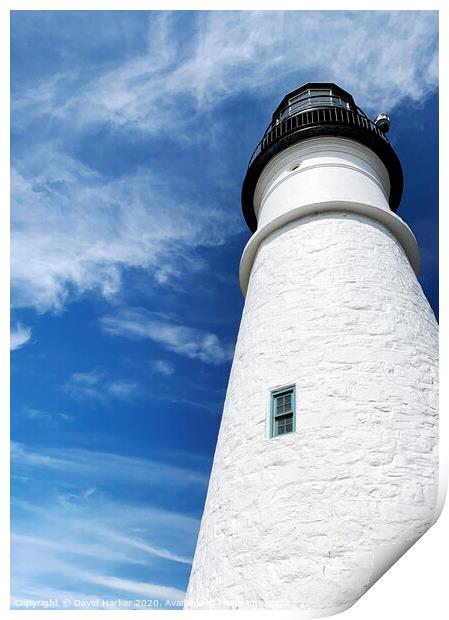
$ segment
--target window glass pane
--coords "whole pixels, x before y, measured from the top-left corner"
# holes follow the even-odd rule
[[[313,105],[329,104],[331,99],[330,95],[332,91],[324,89],[317,89],[311,91],[311,100]]]
[[[311,89],[310,92],[311,95],[325,95],[330,96],[328,95],[332,94],[332,90],[328,89]]]
[[[275,416],[281,415],[283,414],[292,412],[292,391],[285,394],[275,397],[276,402],[275,409]]]
[[[280,435],[293,432],[294,430],[294,417],[295,413],[294,408],[294,389],[290,388],[277,394],[273,394],[272,398],[274,402],[272,406],[272,436]]]

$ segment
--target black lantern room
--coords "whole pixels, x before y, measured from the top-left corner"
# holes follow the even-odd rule
[[[401,165],[385,134],[389,128],[389,117],[382,113],[373,121],[356,105],[352,96],[334,83],[307,83],[286,95],[273,113],[272,120],[259,143],[252,154],[242,188],[242,206],[245,219],[251,231],[256,231],[257,223],[253,205],[254,192],[259,176],[269,160],[286,147],[309,138],[321,136],[338,136],[353,139],[367,146],[377,154],[387,168],[390,180],[389,206],[395,213],[399,206],[403,190],[403,175]]]

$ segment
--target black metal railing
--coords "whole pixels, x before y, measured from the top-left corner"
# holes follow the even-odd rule
[[[282,110],[278,117],[270,123],[262,138],[254,150],[249,161],[248,168],[252,165],[257,156],[278,140],[289,134],[305,128],[323,125],[343,125],[361,128],[374,133],[388,143],[388,139],[365,114],[359,107],[345,107],[331,103],[326,105],[312,106],[308,109],[286,116],[282,121],[279,118],[288,106]]]

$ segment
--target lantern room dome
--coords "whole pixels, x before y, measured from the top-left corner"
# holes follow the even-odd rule
[[[242,189],[242,206],[245,219],[251,231],[257,230],[257,221],[254,210],[254,192],[259,176],[269,160],[282,150],[300,141],[319,136],[339,136],[357,141],[371,149],[383,162],[389,175],[390,185],[389,206],[394,213],[398,209],[403,191],[403,174],[400,162],[385,134],[389,127],[390,119],[385,115],[378,115],[388,119],[388,123],[373,122],[356,104],[351,94],[333,83],[310,82],[285,95],[273,113],[271,121],[251,156]]]

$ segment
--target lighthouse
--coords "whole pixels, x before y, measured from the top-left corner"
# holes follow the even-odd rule
[[[412,231],[397,214],[403,190],[402,166],[387,136],[391,120],[383,113],[371,121],[348,93],[334,83],[308,83],[283,97],[250,160],[242,188],[243,213],[252,235],[243,252],[240,267],[240,283],[245,301],[200,530],[185,602],[185,609],[294,609],[305,617],[322,617],[349,608],[434,522],[438,503],[437,322],[418,281],[419,249]]]

